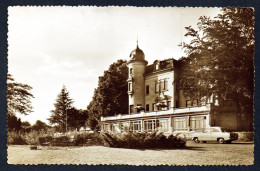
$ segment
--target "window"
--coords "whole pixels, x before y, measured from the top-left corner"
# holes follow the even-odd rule
[[[142,106],[142,104],[138,104],[136,105],[140,107],[138,108],[137,109],[137,113],[140,113],[142,109],[143,111],[144,109]]]
[[[191,107],[191,101],[190,100],[186,100],[186,107]]]
[[[156,103],[153,103],[152,107],[152,111],[156,111],[157,108]]]
[[[159,92],[159,84],[156,80],[155,85],[155,91],[156,93]]]
[[[128,91],[132,91],[132,83],[128,83]]]
[[[131,105],[129,106],[130,110],[130,114],[134,113],[134,105]]]
[[[149,85],[147,85],[146,88],[146,95],[150,94],[149,93]]]
[[[146,112],[149,112],[149,104],[146,104]]]
[[[132,124],[132,129],[133,131],[137,131],[137,132],[141,131],[141,121],[133,121]]]
[[[122,127],[123,131],[129,131],[130,129],[130,122],[122,122]]]
[[[171,101],[167,101],[167,109],[170,109],[171,107]]]
[[[110,131],[110,124],[104,124],[103,126],[103,130],[106,131]]]
[[[212,132],[220,132],[218,129],[214,128],[213,127]]]
[[[166,80],[168,79],[164,80],[164,90],[168,90],[168,80]]]
[[[179,107],[179,103],[180,102],[176,101],[176,106],[174,107],[178,108]]]
[[[134,73],[133,72],[133,68],[130,68],[130,74]]]
[[[164,81],[160,81],[160,88],[161,92],[163,90],[165,90],[164,84],[165,86]]]
[[[192,106],[198,106],[198,101],[196,100],[194,100]]]
[[[179,118],[174,118],[173,120],[174,124],[173,122],[174,130],[175,131],[188,131],[188,123],[189,121],[187,117],[181,117]]]
[[[168,120],[169,121],[168,119],[159,119],[158,131],[159,130],[161,132],[165,132],[169,131],[168,122],[169,124]]]
[[[190,125],[191,131],[202,131],[206,126],[206,117],[204,116],[194,116],[190,118]]]
[[[156,128],[156,120],[145,120],[144,123],[144,130],[148,132],[151,132],[155,130]]]

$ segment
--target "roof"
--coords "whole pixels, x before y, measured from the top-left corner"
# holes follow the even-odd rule
[[[153,64],[146,66],[146,73],[144,74],[149,74],[155,72],[161,71],[162,70],[174,68],[174,65],[177,61],[175,59],[171,58],[163,60],[162,61],[156,60],[155,60]],[[156,70],[156,65],[160,65],[159,66]]]
[[[145,60],[145,56],[143,51],[139,48],[138,43],[137,46],[130,54],[131,61],[132,60]]]

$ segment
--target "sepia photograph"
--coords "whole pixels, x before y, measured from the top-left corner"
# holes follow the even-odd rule
[[[8,63],[7,86],[7,163],[13,165],[37,165],[41,164],[52,165],[112,165],[151,166],[165,165],[172,166],[187,166],[191,165],[202,166],[250,166],[254,164],[254,93],[255,17],[255,9],[250,7],[226,7],[222,8],[190,7],[154,7],[112,6],[101,7],[87,6],[8,6]]]

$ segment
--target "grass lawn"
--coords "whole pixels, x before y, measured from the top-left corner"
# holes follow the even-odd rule
[[[44,147],[40,150],[30,150],[30,146],[26,146],[18,145],[8,146],[8,163],[11,164],[90,164],[98,165],[96,164],[129,165],[252,165],[254,161],[254,143],[247,143],[235,142],[231,144],[221,144],[213,143],[199,144],[189,141],[187,144],[187,148],[183,149],[148,149],[144,150],[134,149],[112,148],[100,146],[78,147]]]

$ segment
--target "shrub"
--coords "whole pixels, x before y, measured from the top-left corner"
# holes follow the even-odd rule
[[[7,144],[10,145],[26,145],[28,144],[23,136],[20,132],[12,131],[13,132],[8,132]]]
[[[105,146],[111,147],[124,148],[178,148],[185,147],[187,142],[183,139],[173,135],[171,135],[167,137],[162,133],[152,132],[154,133],[139,133],[127,132],[129,133],[120,134],[102,133],[101,136]]]
[[[44,137],[39,137],[38,140],[41,145],[48,145],[52,144],[53,140],[53,137],[51,136],[46,136]]]

